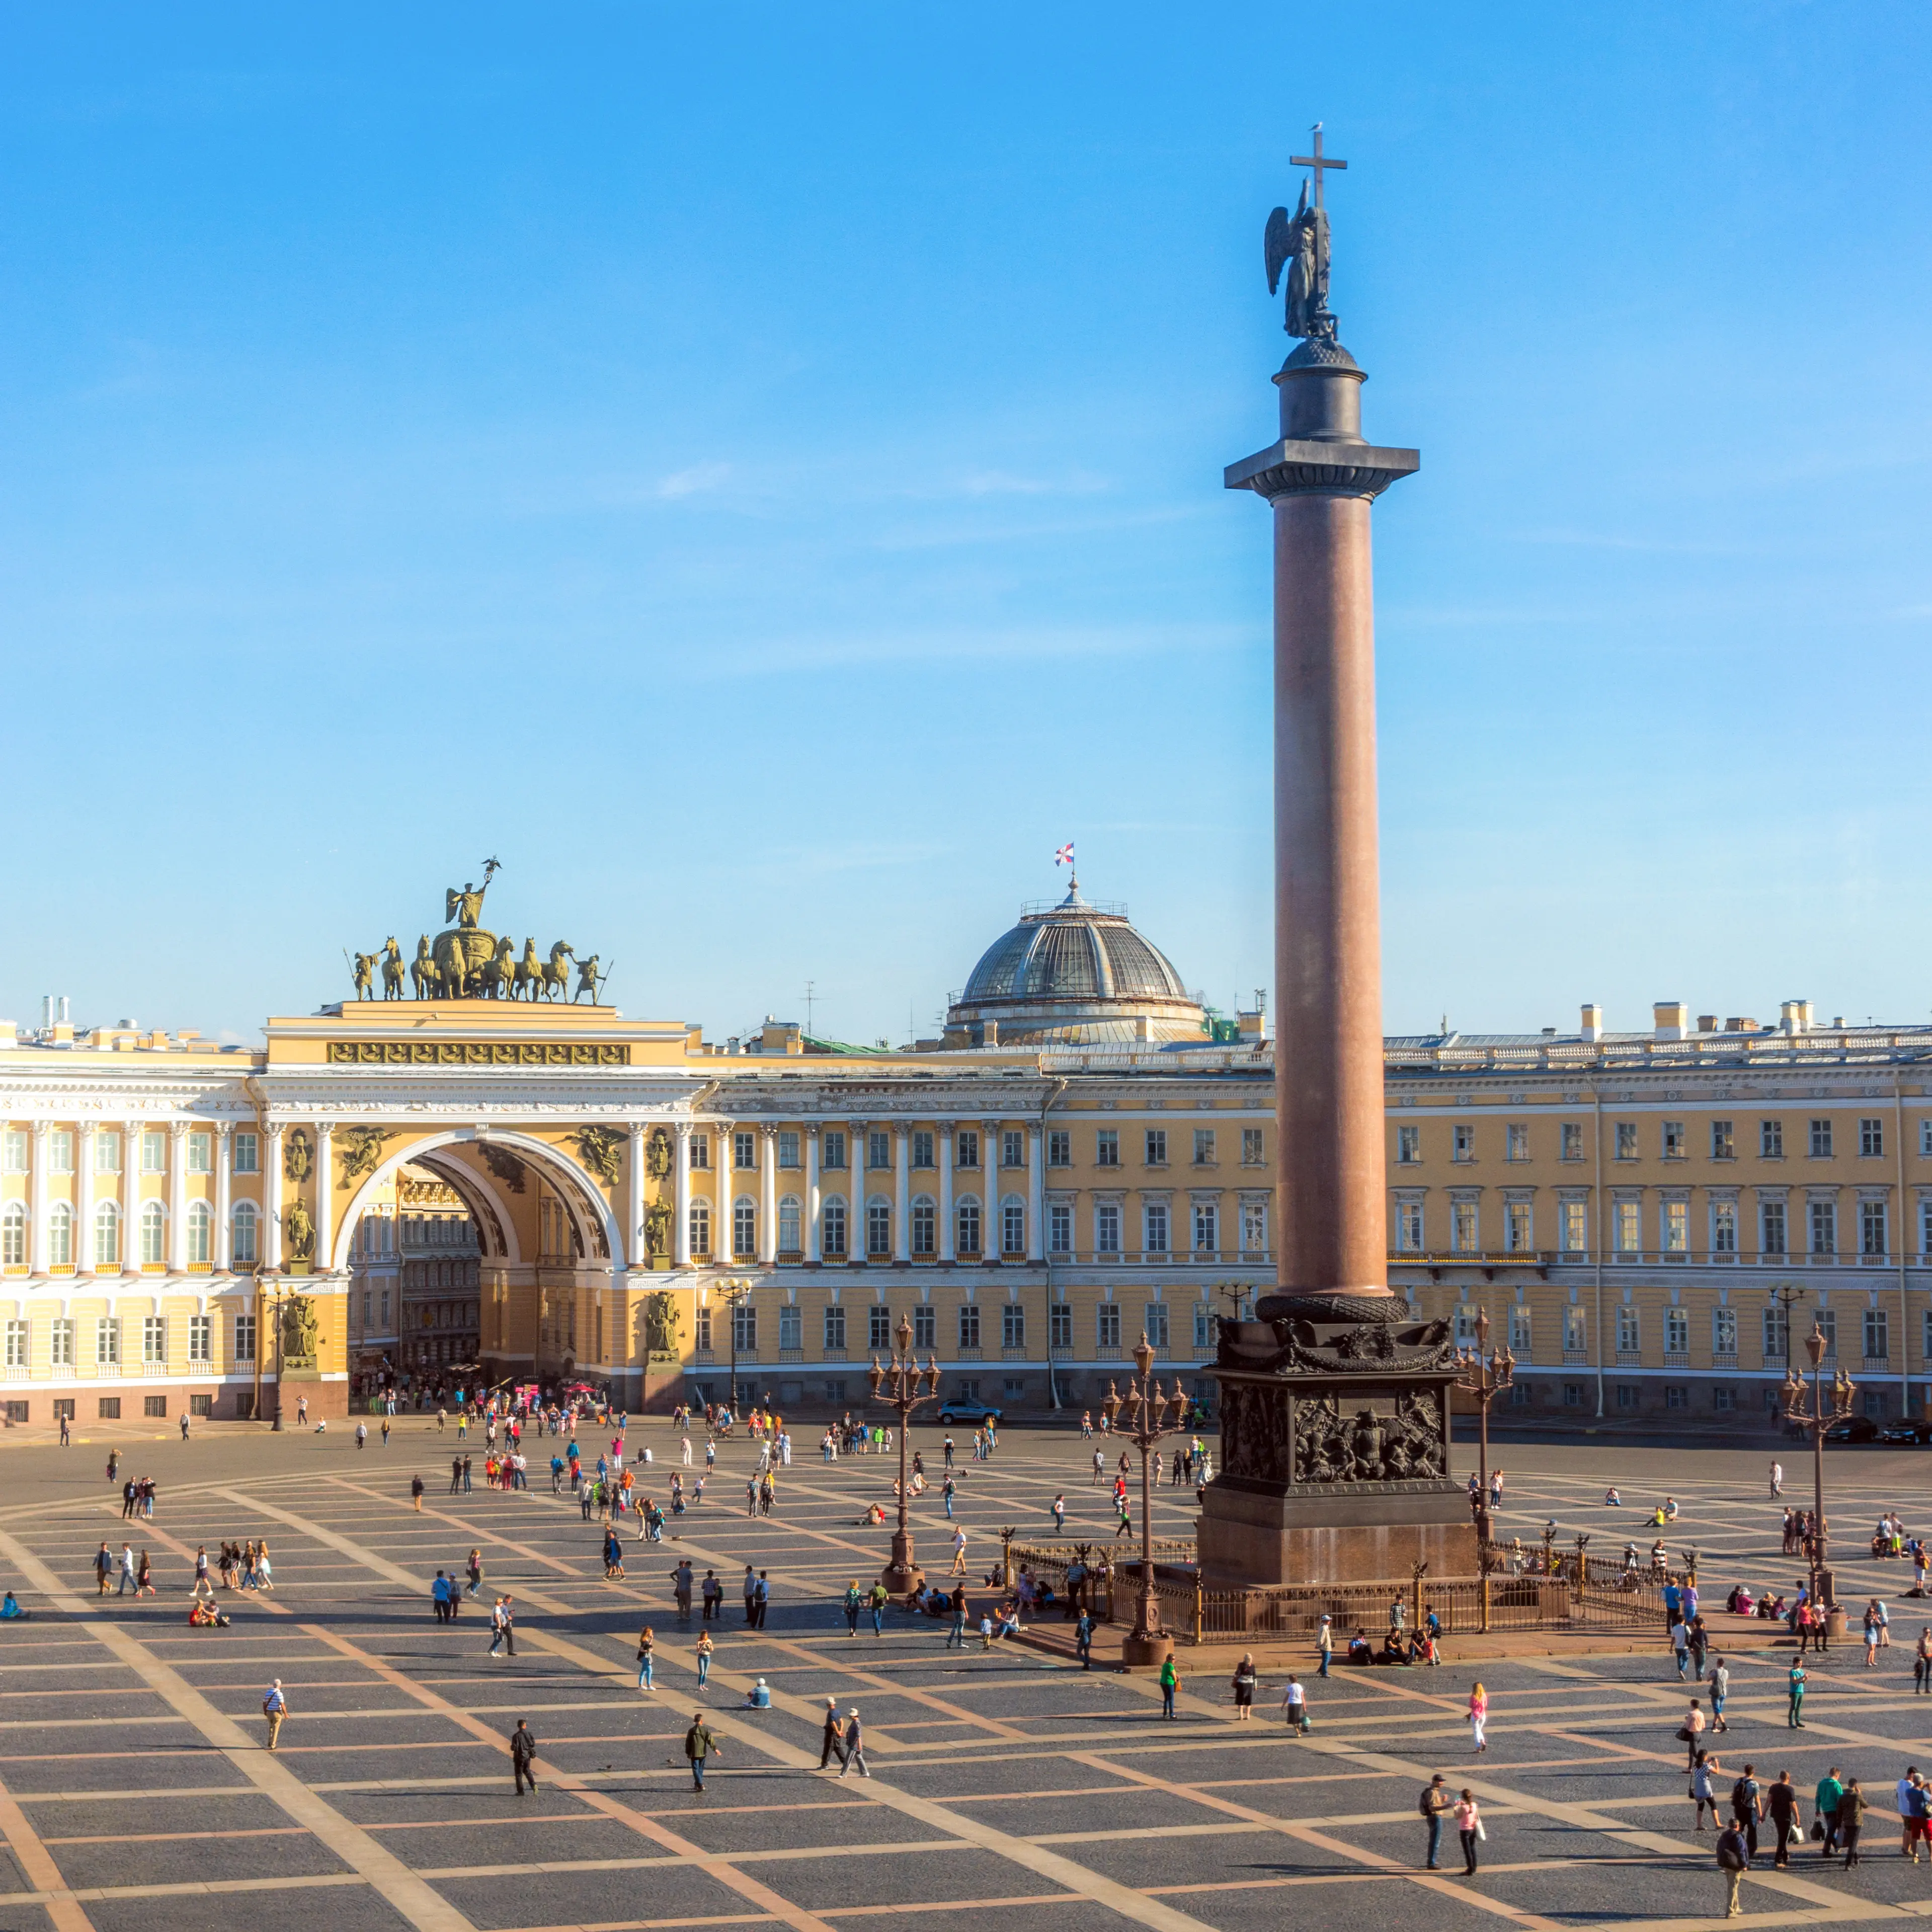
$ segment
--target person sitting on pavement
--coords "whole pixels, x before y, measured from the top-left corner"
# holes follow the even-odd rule
[[[21,1609],[14,1592],[10,1588],[6,1591],[3,1600],[0,1600],[0,1620],[26,1619],[29,1614]]]
[[[772,1694],[766,1682],[760,1676],[746,1694],[744,1701],[744,1708],[769,1708],[772,1704]]]
[[[1348,1646],[1347,1660],[1350,1664],[1369,1664],[1373,1662],[1373,1654],[1371,1647],[1363,1631],[1359,1628],[1350,1640]]]

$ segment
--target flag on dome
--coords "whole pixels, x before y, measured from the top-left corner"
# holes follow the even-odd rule
[[[1071,868],[1074,863],[1074,844],[1071,841],[1058,849],[1054,862],[1057,866],[1064,865]]]

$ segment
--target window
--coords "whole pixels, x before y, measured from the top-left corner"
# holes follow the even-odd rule
[[[847,1250],[847,1226],[846,1203],[842,1197],[835,1196],[825,1198],[821,1208],[821,1252],[825,1258],[844,1258]]]
[[[1025,1135],[1023,1131],[1009,1130],[1002,1132],[1002,1163],[1006,1168],[1017,1168],[1026,1165]]]
[[[892,1162],[890,1132],[882,1131],[869,1132],[868,1136],[868,1165],[874,1170],[890,1169]]]
[[[258,1214],[253,1203],[244,1202],[236,1204],[232,1214],[232,1263],[237,1267],[254,1266],[258,1260]]]
[[[1868,1361],[1882,1361],[1888,1359],[1888,1311],[1882,1306],[1872,1306],[1864,1311],[1864,1356]]]
[[[1861,1157],[1881,1157],[1884,1152],[1884,1124],[1882,1117],[1861,1118],[1859,1123]]]
[[[113,1130],[101,1129],[96,1130],[93,1138],[93,1171],[98,1174],[118,1174],[121,1166],[121,1142],[119,1133]]]
[[[1868,1199],[1860,1202],[1860,1249],[1862,1256],[1882,1257],[1888,1253],[1886,1203],[1881,1199]]]
[[[1071,1136],[1070,1130],[1050,1130],[1048,1137],[1048,1163],[1050,1167],[1064,1168],[1071,1166]]]
[[[869,1258],[890,1258],[891,1251],[892,1212],[890,1203],[884,1199],[874,1199],[868,1204],[867,1212],[867,1252]]]
[[[1459,1304],[1455,1312],[1455,1340],[1460,1347],[1474,1348],[1478,1342],[1477,1322],[1478,1318],[1478,1311],[1466,1300]]]
[[[1588,1348],[1588,1335],[1586,1312],[1580,1306],[1571,1305],[1564,1309],[1564,1348],[1566,1353],[1583,1354]]]
[[[754,1352],[758,1346],[758,1310],[748,1297],[734,1306],[732,1311],[734,1348],[742,1352]]]
[[[1762,1320],[1763,1352],[1768,1364],[1784,1363],[1788,1354],[1789,1333],[1789,1312],[1779,1303],[1772,1302],[1765,1308]]]
[[[934,1135],[929,1130],[919,1130],[911,1135],[910,1164],[913,1168],[931,1169],[935,1166]]]
[[[756,1135],[750,1132],[734,1132],[733,1137],[733,1166],[736,1171],[751,1171],[757,1167]]]
[[[777,1157],[778,1167],[784,1169],[796,1169],[800,1166],[800,1136],[796,1130],[781,1130],[777,1136]]]
[[[1144,1204],[1144,1252],[1149,1254],[1166,1254],[1168,1250],[1168,1211],[1166,1202],[1154,1201]]]
[[[821,1166],[826,1171],[842,1170],[846,1167],[846,1137],[842,1131],[827,1130],[821,1136]]]
[[[1532,1204],[1527,1202],[1510,1202],[1506,1208],[1506,1246],[1511,1253],[1525,1253],[1534,1250]]]
[[[232,1318],[232,1358],[236,1363],[252,1364],[256,1358],[256,1317],[253,1313],[237,1313]]]
[[[1932,1197],[1922,1196],[1919,1202],[1919,1249],[1922,1257],[1932,1252]]]
[[[1073,1210],[1070,1203],[1053,1203],[1048,1207],[1048,1251],[1055,1255],[1066,1255],[1072,1252]]]
[[[958,1322],[959,1346],[962,1349],[977,1350],[980,1346],[980,1310],[976,1303],[968,1302],[962,1305],[958,1311]]]
[[[1919,1126],[1920,1154],[1922,1157],[1932,1157],[1932,1116],[1921,1120]]]
[[[1144,1306],[1143,1332],[1149,1342],[1157,1352],[1165,1354],[1169,1350],[1169,1326],[1168,1308],[1163,1302],[1150,1302]]]
[[[1452,1156],[1456,1162],[1472,1162],[1475,1157],[1474,1126],[1472,1124],[1456,1123],[1453,1129]]]
[[[1660,1229],[1662,1251],[1666,1258],[1684,1256],[1688,1252],[1689,1202],[1684,1200],[1667,1200],[1662,1203]]]
[[[1616,1124],[1616,1159],[1633,1161],[1639,1158],[1638,1124],[1634,1122],[1619,1122]]]
[[[150,1201],[142,1208],[140,1220],[140,1258],[142,1266],[159,1266],[164,1262],[166,1214],[160,1202]]]
[[[1245,1128],[1242,1130],[1241,1160],[1243,1166],[1258,1167],[1264,1165],[1263,1131],[1258,1128]]]
[[[1825,1337],[1826,1353],[1827,1358],[1835,1359],[1837,1351],[1835,1324],[1835,1310],[1828,1307],[1821,1307],[1816,1312],[1814,1318],[1817,1328]]]
[[[259,1141],[257,1134],[251,1131],[238,1131],[232,1136],[231,1160],[232,1171],[237,1174],[251,1174],[259,1172]]]
[[[1835,1203],[1829,1200],[1814,1199],[1808,1203],[1810,1246],[1809,1250],[1813,1255],[1830,1256],[1836,1253]]]
[[[1527,1360],[1532,1353],[1532,1312],[1526,1306],[1516,1305],[1510,1310],[1510,1346],[1513,1352]]]
[[[1563,1123],[1561,1130],[1561,1158],[1565,1161],[1580,1161],[1583,1159],[1582,1128],[1579,1123]]]
[[[167,1414],[167,1400],[165,1395],[152,1395],[143,1397],[143,1415],[148,1418],[165,1419]]]
[[[118,1396],[110,1397],[104,1396],[98,1398],[98,1414],[99,1420],[119,1420],[121,1417],[121,1399]]]
[[[73,1211],[68,1203],[56,1202],[50,1210],[48,1223],[48,1256],[50,1266],[67,1268],[73,1265]]]
[[[1480,1252],[1478,1214],[1478,1203],[1460,1200],[1451,1204],[1451,1246],[1454,1252],[1468,1253]]]
[[[1783,1200],[1774,1198],[1760,1202],[1761,1252],[1766,1256],[1784,1256],[1787,1246],[1786,1206]]]
[[[5,1327],[5,1348],[4,1366],[9,1368],[23,1368],[28,1366],[29,1359],[29,1336],[28,1323],[23,1320],[13,1319],[7,1322]]]
[[[187,1226],[187,1261],[190,1267],[207,1267],[212,1263],[212,1210],[206,1202],[193,1202],[188,1210]]]
[[[1056,1350],[1070,1350],[1072,1346],[1072,1311],[1070,1305],[1064,1302],[1055,1302],[1049,1304],[1049,1342],[1051,1348]],[[1928,1316],[1928,1321],[1932,1321],[1932,1316]]]
[[[1562,1202],[1559,1215],[1561,1245],[1565,1253],[1581,1254],[1588,1248],[1588,1203],[1574,1200]]]
[[[118,1321],[112,1317],[104,1316],[98,1318],[96,1323],[94,1358],[97,1366],[118,1365],[120,1360],[120,1331]]]
[[[890,1351],[894,1345],[890,1309],[875,1304],[868,1312],[868,1348],[876,1351]]]
[[[26,1265],[27,1219],[25,1207],[16,1202],[9,1204],[0,1214],[0,1264],[10,1268],[22,1268]]]
[[[1830,1158],[1833,1153],[1833,1124],[1829,1118],[1811,1118],[1809,1125],[1809,1139],[1810,1154],[1812,1158]]]
[[[191,1174],[207,1174],[213,1172],[213,1134],[207,1130],[194,1130],[187,1136],[188,1159],[188,1172]]]
[[[1218,1208],[1213,1202],[1196,1202],[1192,1208],[1193,1250],[1198,1254],[1212,1255],[1218,1251]]]
[[[1197,1166],[1210,1166],[1216,1164],[1215,1130],[1196,1129],[1193,1132],[1193,1164]]]
[[[910,1252],[914,1257],[929,1257],[935,1253],[936,1217],[934,1204],[929,1197],[922,1196],[912,1203],[910,1229]]]
[[[1144,1165],[1150,1166],[1165,1166],[1167,1163],[1167,1135],[1165,1129],[1148,1129],[1144,1135]]]
[[[1511,1124],[1506,1126],[1505,1159],[1512,1162],[1525,1162],[1529,1160],[1528,1130],[1526,1124]]]
[[[788,1352],[802,1352],[802,1311],[794,1304],[782,1304],[778,1310],[778,1343],[782,1354]]]
[[[1688,1147],[1684,1121],[1666,1120],[1660,1124],[1660,1150],[1663,1158],[1667,1160],[1682,1160],[1688,1156]]]
[[[1671,1410],[1684,1410],[1689,1406],[1688,1388],[1684,1385],[1669,1384],[1665,1388],[1666,1408]]]
[[[1118,1349],[1120,1344],[1120,1327],[1119,1305],[1110,1302],[1100,1304],[1096,1310],[1096,1340],[1099,1348]]]
[[[1403,1125],[1396,1129],[1396,1161],[1400,1165],[1412,1165],[1419,1163],[1420,1160],[1420,1127],[1412,1125]]]
[[[1733,1123],[1729,1119],[1713,1119],[1710,1124],[1710,1155],[1713,1161],[1730,1161],[1735,1158]]]
[[[929,1304],[920,1304],[913,1309],[914,1338],[915,1347],[930,1351],[936,1348],[936,1312]]]
[[[1636,1201],[1620,1200],[1613,1204],[1616,1248],[1619,1255],[1634,1256],[1641,1252],[1641,1204]]]
[[[148,1365],[165,1365],[166,1356],[165,1317],[150,1315],[142,1318],[142,1362]]]
[[[1711,1391],[1713,1412],[1719,1413],[1731,1413],[1736,1409],[1736,1389],[1730,1385],[1713,1385]]]
[[[711,1240],[710,1204],[704,1198],[696,1198],[690,1203],[688,1212],[688,1246],[693,1257],[706,1256],[710,1254]]]
[[[146,1174],[159,1174],[166,1172],[166,1132],[164,1130],[148,1129],[142,1130],[141,1136],[141,1171]]]
[[[56,1128],[50,1131],[48,1138],[50,1172],[58,1174],[72,1174],[74,1170],[74,1136],[71,1130]]]
[[[1096,1202],[1094,1210],[1094,1245],[1096,1253],[1118,1256],[1120,1251],[1120,1208],[1117,1202]]]
[[[835,1303],[826,1306],[824,1312],[824,1346],[826,1349],[843,1351],[846,1346],[846,1312],[842,1305]]]
[[[1566,1382],[1562,1384],[1562,1396],[1564,1405],[1569,1407],[1581,1407],[1584,1402],[1584,1384],[1581,1382]]]
[[[782,1254],[796,1255],[802,1252],[802,1223],[801,1204],[797,1197],[788,1195],[778,1203],[778,1250]]]
[[[1216,1342],[1214,1311],[1207,1303],[1197,1303],[1193,1310],[1193,1346],[1197,1351],[1215,1348]]]
[[[24,1174],[29,1171],[29,1133],[24,1129],[8,1128],[0,1144],[0,1163],[4,1165],[4,1172],[12,1174]]]
[[[1007,1198],[1002,1206],[1002,1254],[1010,1257],[1023,1257],[1025,1250],[1025,1211],[1024,1202],[1016,1197]]]
[[[977,1200],[968,1197],[957,1203],[956,1222],[956,1251],[959,1255],[977,1256],[980,1250],[981,1231],[980,1209]]]
[[[1120,1166],[1118,1131],[1108,1130],[1097,1131],[1096,1136],[1096,1165],[1102,1167],[1117,1167]]]
[[[1665,1319],[1665,1347],[1668,1352],[1681,1354],[1688,1353],[1689,1348],[1689,1318],[1688,1311],[1680,1306],[1674,1306],[1666,1308]]]
[[[1734,1255],[1737,1251],[1737,1227],[1736,1203],[1730,1201],[1718,1201],[1712,1204],[1712,1249],[1714,1254]]]
[[[1241,1252],[1246,1256],[1265,1256],[1268,1251],[1268,1208],[1264,1201],[1244,1201],[1241,1208]]]
[[[1768,1159],[1782,1159],[1783,1154],[1782,1120],[1778,1119],[1762,1119],[1760,1124],[1760,1157]]]
[[[688,1137],[688,1167],[694,1171],[708,1170],[710,1166],[709,1134],[694,1132]]]
[[[1424,1229],[1423,1202],[1417,1201],[1402,1201],[1396,1204],[1396,1247],[1399,1252],[1418,1254],[1423,1250]]]
[[[1617,1348],[1621,1354],[1636,1354],[1640,1352],[1641,1337],[1640,1311],[1634,1306],[1627,1305],[1618,1308],[1617,1324]]]
[[[961,1130],[955,1136],[956,1163],[958,1167],[968,1168],[976,1168],[980,1163],[979,1134],[974,1130]]]
[[[1010,1301],[1003,1305],[1001,1313],[1001,1345],[1004,1349],[1024,1349],[1025,1344],[1025,1316],[1024,1304]]]
[[[709,1353],[712,1348],[712,1311],[707,1304],[700,1304],[695,1311],[694,1348],[700,1354]]]
[[[50,1324],[50,1363],[54,1366],[71,1369],[75,1365],[76,1323],[70,1318],[56,1318]]]

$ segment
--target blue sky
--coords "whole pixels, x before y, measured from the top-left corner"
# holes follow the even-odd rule
[[[1424,467],[1377,508],[1387,1016],[1390,1029],[1568,1027],[1586,998],[1634,1025],[1656,998],[1761,1017],[1801,995],[1828,1014],[1932,1018],[1926,863],[1928,440],[1926,99],[1932,16],[1905,6],[1283,8],[661,7],[6,10],[0,72],[0,614],[9,813],[0,1013],[30,1022],[44,991],[70,993],[77,1017],[254,1033],[346,990],[340,950],[436,929],[443,888],[500,856],[489,923],[602,954],[624,1009],[734,1033],[775,1011],[857,1040],[922,1032],[1022,899],[1054,893],[1058,844],[1223,1006],[1270,976],[1268,514],[1220,472],[1269,440],[1282,334],[1262,279],[1260,232],[1317,116],[1352,167],[1331,187],[1342,334],[1366,368],[1369,434],[1422,448]]]

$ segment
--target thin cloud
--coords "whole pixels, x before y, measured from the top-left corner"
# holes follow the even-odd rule
[[[731,474],[731,464],[719,460],[698,464],[673,473],[658,482],[655,494],[660,499],[676,500],[713,490],[721,488]]]

